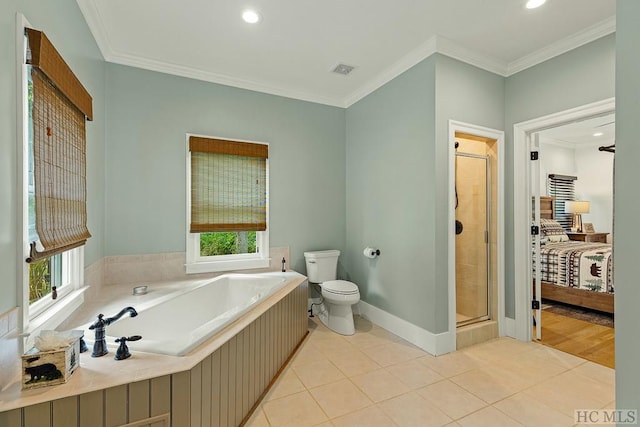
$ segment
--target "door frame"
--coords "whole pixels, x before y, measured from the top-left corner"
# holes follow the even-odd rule
[[[513,212],[514,236],[515,318],[515,338],[524,341],[532,341],[532,335],[531,318],[532,314],[531,302],[533,298],[532,283],[531,237],[530,232],[531,204],[530,200],[532,192],[530,180],[531,162],[528,151],[530,146],[530,135],[536,132],[574,122],[613,113],[615,112],[615,97],[603,100],[515,124],[514,129],[514,148],[513,169],[514,201]],[[520,189],[525,191],[516,191]]]
[[[449,344],[454,351],[456,347],[456,290],[455,221],[455,136],[456,132],[497,140],[497,194],[492,196],[497,197],[497,234],[496,238],[497,244],[497,272],[498,308],[497,319],[499,332],[499,336],[503,336],[505,315],[504,310],[504,198],[504,156],[505,152],[504,141],[504,131],[489,128],[453,120],[449,120],[448,127],[448,167],[449,171],[448,182],[449,203],[448,216],[448,301],[450,342]]]

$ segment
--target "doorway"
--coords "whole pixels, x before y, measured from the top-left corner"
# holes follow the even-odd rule
[[[516,319],[515,332],[516,338],[528,341],[534,339],[536,333],[541,331],[544,339],[545,317],[542,312],[547,308],[537,295],[545,296],[545,290],[540,291],[539,268],[533,261],[537,258],[530,255],[533,244],[535,253],[540,253],[538,238],[532,234],[531,226],[539,224],[541,208],[539,194],[549,197],[544,188],[544,181],[551,171],[545,171],[541,174],[536,174],[540,167],[532,158],[530,148],[540,146],[539,135],[549,134],[549,129],[558,128],[568,124],[599,118],[606,122],[606,116],[614,113],[615,101],[610,99],[526,122],[514,125],[514,170],[521,170],[525,173],[514,174],[514,188],[523,190],[514,193],[514,238]],[[597,225],[601,232],[586,237],[593,238],[601,238],[605,231],[613,231],[606,225]],[[578,191],[577,197],[598,202],[596,195],[586,195],[584,189]],[[585,234],[567,228],[566,234],[571,237],[567,240],[575,240]],[[598,216],[602,216],[603,212],[593,211],[586,222],[596,222]],[[536,327],[532,329],[532,319],[536,319]],[[583,181],[592,177],[582,174],[578,174],[584,177]],[[600,164],[613,159],[605,157]],[[586,333],[584,328],[580,332],[581,336]],[[553,326],[553,321],[549,321],[548,327]],[[530,285],[536,281],[535,289]],[[598,151],[598,147],[594,145],[593,150]],[[610,154],[600,152],[599,156]]]
[[[456,158],[455,162],[456,220],[456,319],[458,327],[491,319],[492,287],[492,258],[490,252],[491,228],[491,159],[487,153],[491,144],[495,144],[495,141],[478,141],[456,133]]]
[[[449,271],[450,331],[454,331],[455,348],[459,349],[500,336],[503,316],[503,224],[502,212],[503,208],[503,160],[501,156],[503,145],[503,132],[450,121],[450,163],[449,185],[450,203]]]
[[[540,319],[540,327],[534,326],[533,336],[540,343],[608,367],[614,368],[613,267],[612,244],[613,236],[613,154],[598,149],[615,143],[615,114],[611,114],[577,121],[532,134],[531,141],[538,153],[538,159],[531,167],[537,169],[538,182],[532,184],[540,206],[540,252],[533,250],[532,257],[537,278],[536,252],[540,254],[540,284],[537,279],[534,295],[541,295],[540,308],[534,312]],[[554,235],[546,237],[550,224],[554,225]]]

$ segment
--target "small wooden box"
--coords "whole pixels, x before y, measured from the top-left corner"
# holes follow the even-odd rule
[[[22,389],[30,389],[66,383],[69,377],[76,369],[79,365],[80,349],[80,339],[76,338],[68,347],[56,350],[46,351],[40,351],[35,347],[26,352],[22,357]]]

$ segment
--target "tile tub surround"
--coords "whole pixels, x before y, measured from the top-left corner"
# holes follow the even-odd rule
[[[103,285],[104,281],[105,269],[105,260],[106,259],[102,258],[97,261],[86,267],[84,271],[84,282],[85,286],[99,286]]]
[[[185,252],[166,253],[137,255],[111,256],[103,257],[104,267],[103,283],[107,285],[152,282],[168,280],[178,280],[201,277],[211,277],[212,274],[185,274],[185,268],[186,256]],[[250,271],[281,271],[281,259],[285,257],[287,269],[290,261],[289,247],[271,247],[270,252],[270,266],[265,269]],[[223,273],[214,274],[218,275]]]
[[[574,426],[573,409],[614,409],[614,370],[533,342],[522,342],[509,338],[498,338],[441,356],[432,356],[376,325],[356,315],[356,334],[348,337],[336,335],[315,319],[310,319],[310,333],[247,423],[248,427],[274,427],[287,425],[351,427],[356,426],[429,426],[433,425],[490,426]]]
[[[294,272],[290,272],[291,280],[283,287],[243,316],[185,356],[178,357],[139,352],[133,352],[130,359],[118,362],[113,360],[114,348],[110,348],[110,355],[93,359],[88,352],[81,355],[80,368],[72,376],[68,383],[54,387],[22,391],[19,380],[0,392],[0,412],[114,387],[129,383],[190,370],[243,330],[248,325],[296,289],[304,288],[304,303],[301,309],[306,319],[307,282],[305,277]],[[131,298],[141,298],[131,295],[131,285],[116,285],[102,288],[106,291],[99,301],[87,301],[79,311],[68,322],[68,326],[72,328],[84,323],[83,319],[93,320],[96,308],[100,307],[98,312],[111,313],[111,309],[117,308],[114,313],[130,303]],[[150,287],[151,292],[141,297],[156,298],[173,290],[181,284],[172,282],[156,287]]]
[[[20,364],[15,362],[20,361],[20,339],[17,334],[18,330],[18,316],[20,311],[17,307],[5,313],[0,315],[0,391],[6,385],[16,380],[20,374]]]

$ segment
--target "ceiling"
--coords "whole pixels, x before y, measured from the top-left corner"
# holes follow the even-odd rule
[[[584,146],[606,146],[614,143],[615,139],[615,113],[588,119],[571,123],[539,132],[539,135],[542,137],[541,142],[573,148]]]
[[[304,100],[343,107],[347,107],[433,53],[439,52],[501,75],[507,76],[615,31],[615,0],[549,0],[539,9],[527,10],[524,0],[183,0],[76,0],[104,56],[107,61]],[[241,20],[242,10],[251,7],[258,11],[263,19],[258,24],[250,25]],[[348,77],[330,72],[339,63],[356,66]]]

